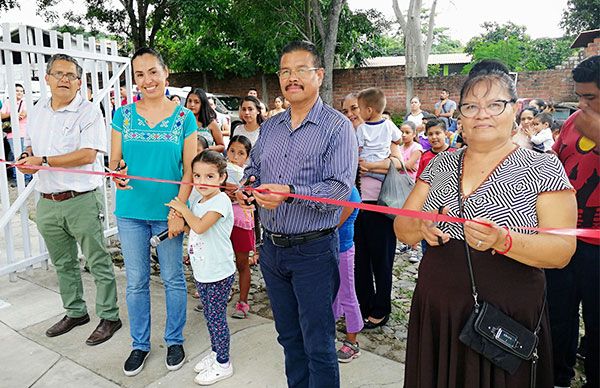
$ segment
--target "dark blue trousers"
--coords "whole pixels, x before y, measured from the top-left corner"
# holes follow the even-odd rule
[[[587,382],[586,387],[599,387],[599,350],[600,288],[599,284],[600,276],[600,247],[577,240],[577,249],[569,264],[563,269],[546,270],[548,303],[552,335],[554,368],[554,381],[556,386],[569,386],[574,374],[573,368],[576,358],[576,353],[579,335],[579,305],[582,304],[582,309],[586,340],[586,358],[584,363]]]
[[[339,247],[337,231],[330,234],[303,244],[287,248],[277,247],[266,237],[260,251],[260,265],[264,278],[274,317],[279,342],[284,348],[286,373],[288,386],[294,388],[303,387],[320,387],[335,388],[340,386],[339,377],[339,370],[335,346],[335,324],[332,307],[339,285],[338,255]]]

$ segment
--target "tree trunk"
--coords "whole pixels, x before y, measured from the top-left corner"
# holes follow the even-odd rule
[[[410,112],[410,101],[414,95],[414,78],[410,77],[405,77],[406,97],[405,107],[407,113]]]

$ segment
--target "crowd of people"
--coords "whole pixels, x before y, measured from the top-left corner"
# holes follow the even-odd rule
[[[305,41],[290,42],[282,51],[278,76],[282,94],[273,100],[274,109],[268,110],[253,87],[240,102],[240,126],[219,117],[205,91],[194,87],[182,102],[164,95],[170,71],[157,51],[142,47],[132,57],[133,78],[141,96],[137,101],[117,107],[113,113],[109,168],[117,191],[115,212],[126,272],[126,298],[132,349],[123,366],[125,376],[139,375],[151,350],[150,268],[151,236],[169,233],[156,247],[166,299],[166,369],[177,370],[186,362],[183,331],[186,323],[187,291],[183,265],[190,263],[212,348],[195,366],[195,383],[208,386],[233,375],[227,308],[237,271],[240,289],[231,318],[246,319],[249,315],[250,266],[259,260],[285,361],[285,371],[289,387],[339,387],[339,362],[348,363],[360,356],[359,333],[386,325],[392,311],[392,268],[398,250],[410,251],[409,261],[420,262],[408,327],[405,387],[487,387],[570,386],[579,337],[579,304],[583,303],[585,370],[588,387],[598,386],[599,239],[535,232],[535,228],[598,228],[598,177],[600,138],[600,56],[587,58],[572,71],[580,107],[564,124],[554,121],[551,108],[539,98],[520,108],[515,85],[503,63],[486,60],[474,66],[454,102],[445,88],[431,113],[422,110],[419,96],[411,97],[410,110],[398,125],[391,120],[384,91],[373,87],[344,96],[338,110],[324,103],[318,93],[325,73],[315,46]],[[121,326],[112,261],[103,243],[98,176],[31,169],[29,165],[103,172],[103,156],[108,152],[101,110],[80,95],[82,69],[74,58],[59,53],[48,62],[46,79],[52,96],[37,103],[31,112],[17,109],[28,123],[22,130],[24,152],[17,158],[20,172],[39,175],[37,223],[57,272],[65,316],[45,333],[56,337],[90,321],[83,294],[76,247],[80,244],[96,283],[96,313],[102,320],[85,343],[95,345],[108,341]],[[461,339],[468,317],[483,304],[491,304],[537,335],[534,363],[527,357],[510,373]],[[388,215],[354,208],[351,203],[377,204],[389,173],[395,168],[415,184],[403,208],[468,219],[464,224]],[[300,198],[295,195],[330,198],[349,202],[345,208]],[[336,347],[335,322],[345,317],[346,338]],[[179,181],[181,185],[125,178],[126,174]]]

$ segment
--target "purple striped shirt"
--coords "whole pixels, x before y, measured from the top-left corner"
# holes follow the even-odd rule
[[[261,125],[261,131],[257,142],[251,152],[249,165],[245,168],[245,177],[256,176],[255,188],[262,183],[294,185],[297,194],[345,200],[349,197],[356,175],[358,159],[358,149],[356,137],[350,121],[340,113],[324,103],[319,97],[307,116],[299,127],[294,130],[291,127],[290,109],[272,118]],[[269,231],[274,233],[295,234],[332,228],[338,224],[341,211],[340,207],[310,201],[294,199],[292,203],[283,203],[275,210],[258,209],[262,225]]]

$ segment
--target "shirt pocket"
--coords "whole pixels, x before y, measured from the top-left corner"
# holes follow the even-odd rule
[[[76,119],[67,119],[60,128],[58,128],[55,132],[57,148],[56,150],[62,154],[74,151],[79,149],[80,141],[80,126]]]

